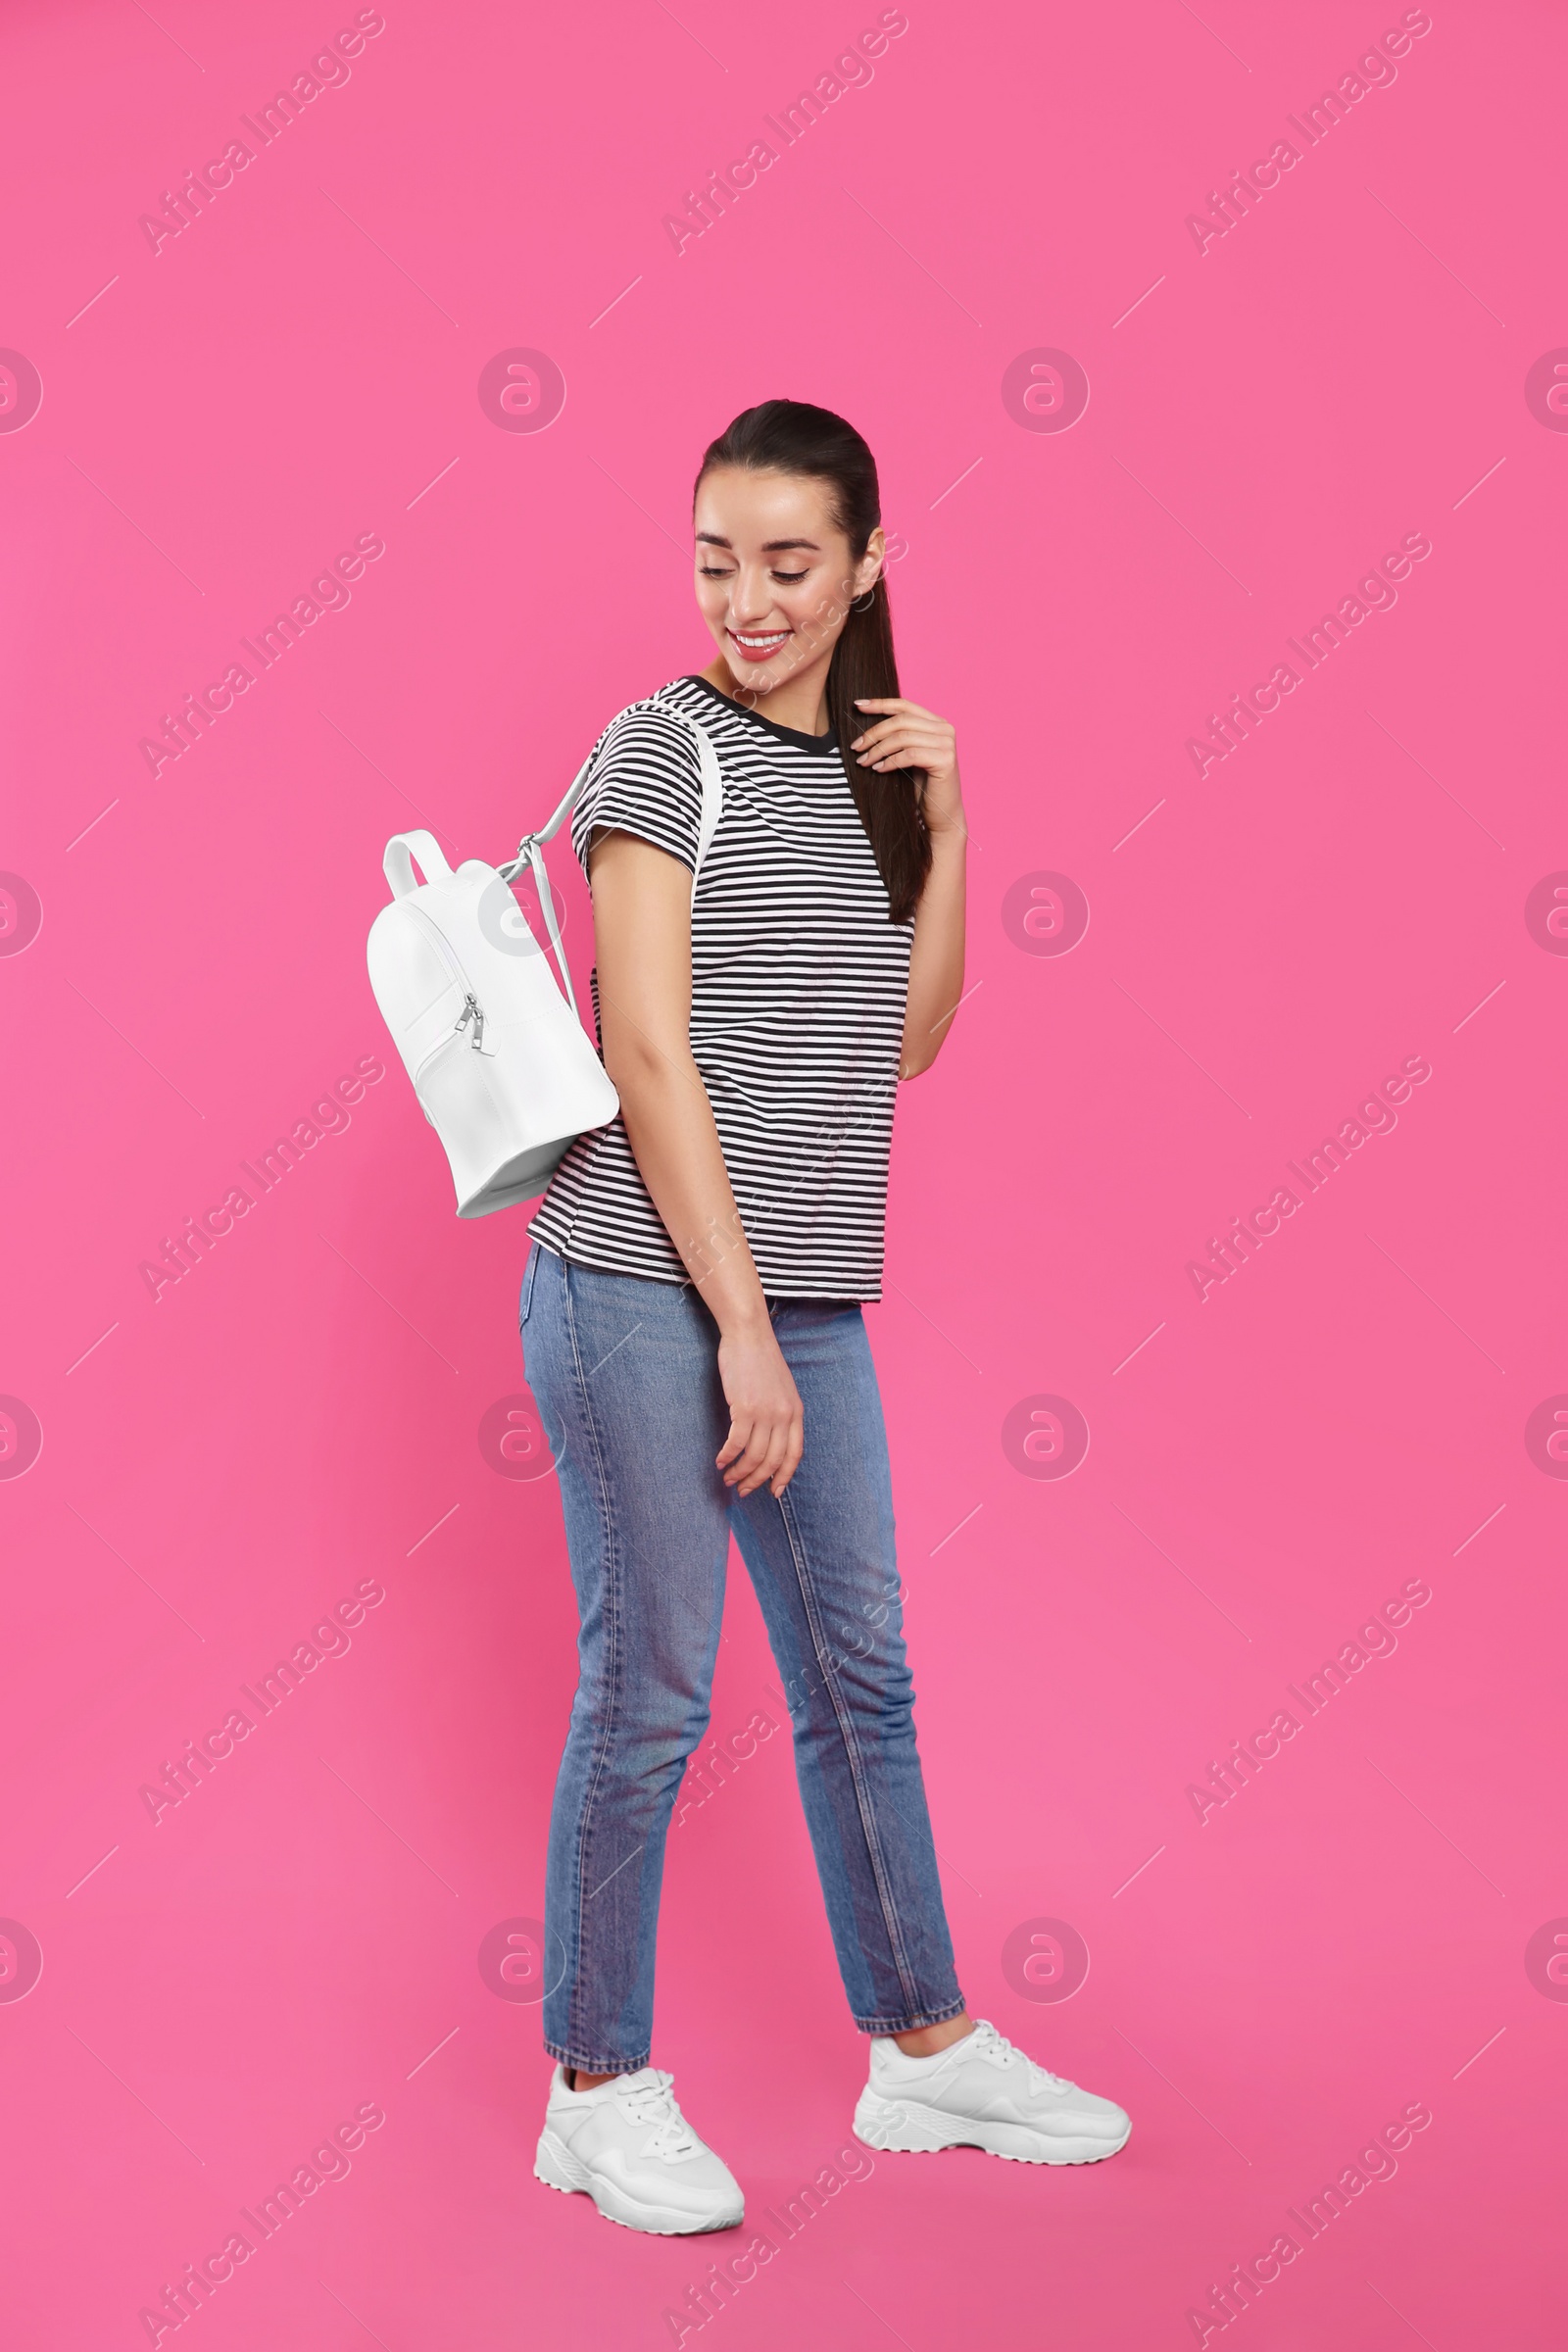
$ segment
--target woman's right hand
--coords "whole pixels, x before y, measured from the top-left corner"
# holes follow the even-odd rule
[[[767,1482],[774,1496],[782,1495],[801,1460],[804,1446],[804,1407],[768,1319],[758,1325],[746,1325],[722,1334],[716,1359],[730,1417],[730,1430],[715,1461],[727,1484],[746,1496]]]

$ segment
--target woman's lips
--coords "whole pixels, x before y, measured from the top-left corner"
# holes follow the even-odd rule
[[[766,634],[748,632],[743,635],[731,629],[726,629],[726,636],[744,661],[755,663],[769,660],[778,653],[787,642],[791,632],[787,630]]]

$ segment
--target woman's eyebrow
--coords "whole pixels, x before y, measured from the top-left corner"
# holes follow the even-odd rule
[[[761,552],[766,553],[802,550],[812,552],[820,552],[819,544],[804,538],[778,539],[763,543]],[[732,543],[720,535],[700,530],[696,535],[698,544],[709,544],[733,552]]]

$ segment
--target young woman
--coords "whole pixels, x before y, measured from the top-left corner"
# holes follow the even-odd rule
[[[533,1222],[520,1309],[526,1371],[556,1451],[580,1622],[580,1677],[555,1797],[548,1859],[546,2046],[558,2061],[535,2170],[551,2186],[586,2190],[607,2218],[662,2234],[726,2229],[742,2220],[742,2189],[680,2116],[668,2074],[649,2065],[657,1921],[665,1835],[686,1761],[706,1731],[731,1533],[753,1578],[790,1707],[798,1777],[850,2009],[872,2048],[854,2129],[873,2147],[917,2151],[971,2144],[1022,2161],[1075,2164],[1115,2153],[1131,2129],[1123,2110],[1042,2070],[966,2008],[955,1973],[912,1724],[884,1425],[860,1305],[880,1297],[888,1158],[897,1084],[931,1067],[962,995],[965,828],[953,726],[897,693],[875,462],[860,435],[829,411],[773,400],[743,413],[707,451],[694,494],[697,600],[718,658],[620,714],[602,736],[572,824],[593,896],[599,1039],[621,1113],[572,1146]],[[711,740],[723,783],[720,821],[705,845],[701,749],[692,721]]]

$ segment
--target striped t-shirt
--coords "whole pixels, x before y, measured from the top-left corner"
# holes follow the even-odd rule
[[[699,677],[681,678],[660,692],[704,726],[717,753],[724,787],[720,821],[701,867],[692,913],[691,1048],[710,1102],[732,1189],[764,1293],[770,1297],[872,1301],[881,1296],[888,1165],[914,924],[890,922],[888,895],[852,796],[835,732],[818,738],[782,727],[740,706]],[[697,869],[702,797],[697,743],[686,725],[646,703],[631,706],[604,732],[572,820],[572,844],[584,868],[596,828],[629,831]],[[621,1116],[571,1145],[530,1226],[532,1238],[570,1260],[603,1270],[681,1283],[689,1278],[637,1168]]]

